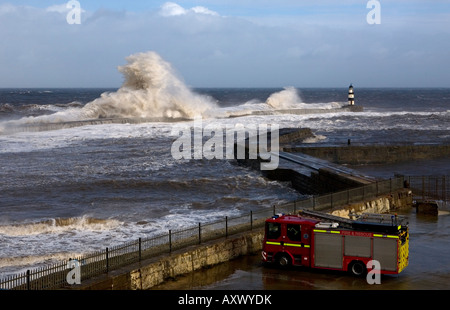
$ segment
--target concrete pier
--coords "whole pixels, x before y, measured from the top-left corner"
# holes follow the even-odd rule
[[[22,132],[38,132],[45,131],[58,130],[78,127],[94,125],[111,124],[138,124],[152,122],[173,122],[190,121],[186,118],[172,118],[154,117],[152,118],[104,118],[81,120],[76,121],[58,122],[40,122],[16,123],[13,121],[6,125],[2,133],[0,130],[0,134],[10,134]]]
[[[344,190],[376,182],[375,178],[363,174],[353,169],[316,157],[297,151],[288,146],[293,143],[298,143],[305,139],[311,137],[312,133],[309,129],[302,128],[298,129],[280,129],[280,151],[276,153],[271,153],[271,156],[278,156],[278,167],[273,170],[265,170],[260,172],[266,177],[272,180],[287,182],[291,182],[293,188],[303,194],[310,195],[326,194],[335,191]],[[261,158],[250,159],[248,145],[246,145],[246,155],[244,159],[237,159],[237,163],[259,170],[262,162]]]
[[[0,132],[0,134],[10,134],[22,132],[33,132],[57,130],[91,125],[112,124],[137,124],[151,122],[175,122],[190,121],[193,120],[185,117],[176,118],[162,117],[149,117],[145,118],[135,117],[136,118],[131,117],[127,118],[101,118],[81,120],[57,122],[31,122],[33,121],[23,123],[12,121]],[[360,106],[349,105],[338,108],[324,109],[290,109],[274,110],[254,111],[242,114],[235,115],[230,115],[227,117],[240,117],[248,115],[268,115],[291,114],[302,115],[307,114],[328,113],[351,112],[362,112],[364,107]]]
[[[264,171],[262,172],[264,176],[272,180],[291,182],[292,187],[303,194],[310,195],[326,194],[335,191],[343,190],[368,184],[377,180],[361,174],[345,167],[340,167],[331,163],[300,153],[290,153],[280,152],[279,165],[277,169]],[[248,165],[248,161],[241,161]]]
[[[287,152],[300,153],[332,162],[338,164],[360,165],[369,164],[385,164],[423,159],[444,158],[450,156],[450,145],[428,144],[430,145],[360,145],[323,147],[293,147],[287,146],[283,148]]]
[[[350,105],[346,105],[338,108],[331,108],[327,109],[323,108],[317,108],[313,109],[313,108],[307,109],[309,108],[295,109],[285,109],[271,110],[257,111],[253,111],[248,115],[267,115],[286,114],[305,115],[309,114],[330,113],[355,112],[362,112],[364,107],[360,106]]]
[[[291,146],[298,145],[314,134],[307,128],[295,129],[280,129],[280,141],[279,162],[278,169],[260,172],[269,179],[287,182],[291,182],[293,188],[303,194],[310,195],[324,194],[372,183],[378,181],[374,177],[367,175],[343,165],[387,164],[421,159],[446,158],[450,155],[450,145],[361,145],[327,146],[323,147],[305,146]],[[236,160],[241,164],[259,170],[261,159],[250,159],[246,158]]]

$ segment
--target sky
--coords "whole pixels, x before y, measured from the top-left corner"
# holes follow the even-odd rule
[[[17,87],[120,87],[124,79],[117,68],[125,64],[127,56],[141,52],[154,51],[170,64],[189,87],[346,87],[351,83],[357,87],[450,87],[450,0],[316,0],[312,1],[294,0],[248,0],[160,1],[78,0],[80,23],[70,24],[67,19],[74,6],[67,6],[69,1],[47,0],[0,1],[0,88]]]

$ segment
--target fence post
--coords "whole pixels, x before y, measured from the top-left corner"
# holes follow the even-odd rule
[[[424,199],[425,191],[425,178],[426,177],[422,176],[422,198],[424,201],[425,197]]]
[[[171,230],[169,230],[169,253],[173,252],[172,251],[172,243]]]
[[[438,189],[439,185],[438,186],[439,180],[436,176],[435,183],[435,191],[436,195],[435,193],[436,198],[438,197],[439,193]]]
[[[447,199],[446,190],[446,178],[444,174],[442,177],[442,199],[445,203]]]
[[[140,237],[139,239],[139,263],[141,260],[142,254],[141,239]]]
[[[226,216],[225,219],[225,235],[227,239],[228,236],[228,216]]]
[[[30,276],[30,270],[27,270],[26,274],[27,286],[27,290],[30,290],[31,289]]]
[[[108,247],[106,247],[106,273],[110,272],[109,271],[109,254]]]

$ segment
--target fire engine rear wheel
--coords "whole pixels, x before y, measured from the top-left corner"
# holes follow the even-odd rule
[[[366,267],[364,263],[360,261],[354,261],[350,264],[349,269],[350,273],[355,276],[360,277],[365,275],[367,271]]]
[[[289,255],[284,253],[285,254],[280,254],[278,255],[276,260],[277,264],[281,267],[286,267],[291,265],[291,259]]]

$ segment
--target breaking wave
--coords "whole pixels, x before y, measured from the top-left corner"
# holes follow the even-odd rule
[[[298,92],[298,90],[294,87],[286,87],[281,91],[271,94],[266,101],[266,104],[271,108],[277,110],[300,109],[326,109],[341,108],[345,103],[334,102],[324,103],[304,103]]]
[[[148,52],[132,55],[127,58],[128,64],[124,66],[119,67],[119,71],[124,75],[125,81],[121,88],[116,92],[112,93],[103,93],[101,97],[86,105],[84,109],[87,113],[98,118],[133,117],[154,117],[183,118],[208,117],[216,106],[216,104],[212,98],[195,93],[188,88],[175,74],[170,64],[163,60],[159,55],[154,52]]]
[[[293,87],[287,87],[283,90],[275,93],[270,96],[269,97],[266,101],[267,104],[271,107],[275,109],[289,109],[293,108],[298,107],[298,105],[302,103],[302,101],[298,94],[297,90]]]
[[[26,236],[42,234],[61,233],[77,230],[100,231],[112,229],[120,225],[120,222],[116,220],[110,220],[98,219],[85,216],[84,217],[64,218],[56,218],[38,222],[30,223],[7,225],[0,225],[0,235],[9,236]]]

